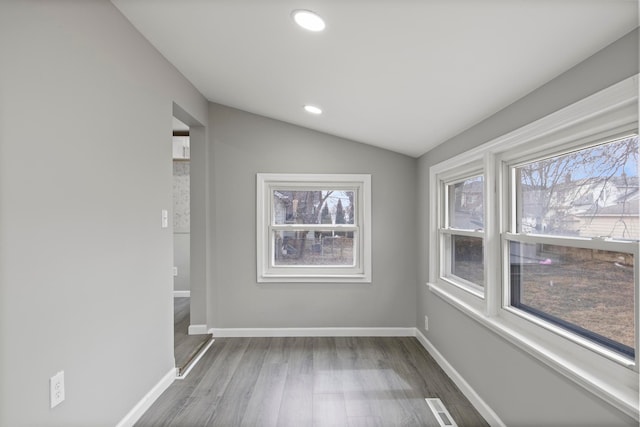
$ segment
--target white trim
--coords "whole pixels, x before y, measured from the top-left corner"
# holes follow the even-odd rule
[[[564,246],[588,249],[597,250],[602,250],[614,252],[622,252],[631,253],[637,256],[638,243],[633,241],[627,241],[604,238],[578,237],[568,236],[547,235],[505,232],[503,236],[506,241],[511,241],[529,244],[545,244],[559,246]]]
[[[473,307],[455,296],[437,284],[427,283],[429,290],[460,311],[526,353],[562,375],[629,416],[639,420],[638,397],[638,391],[633,389],[633,385],[627,385],[615,379],[613,369],[604,368],[598,371],[587,371],[572,360],[575,356],[573,352],[569,351],[564,354],[551,350],[540,342],[535,336],[523,332],[501,317],[487,316],[480,310]],[[576,353],[579,348],[571,348]]]
[[[520,154],[524,153],[526,149],[538,151],[542,148],[539,140],[590,120],[599,115],[605,115],[613,111],[624,110],[624,117],[619,118],[613,123],[606,121],[606,128],[617,127],[618,122],[628,123],[629,119],[637,118],[634,109],[638,101],[637,97],[639,80],[639,75],[635,75],[624,80],[573,104],[551,113],[540,119],[504,135],[496,138],[439,163],[431,167],[435,173],[441,173],[467,163],[478,161],[487,152],[501,151],[504,146],[513,147],[520,146]],[[546,146],[557,145],[557,141],[546,141]],[[634,93],[636,97],[630,97],[629,93]],[[536,141],[535,145],[524,145]],[[601,105],[608,105],[603,109]]]
[[[185,379],[190,372],[209,349],[212,345],[216,339],[210,339],[208,343],[201,349],[193,360],[189,362],[188,366],[186,371],[180,375],[180,371],[179,368],[176,368],[176,379],[181,380]]]
[[[474,407],[492,427],[506,427],[495,412],[491,408],[475,391],[418,329],[414,327],[382,327],[380,328],[213,328],[207,331],[217,337],[332,337],[344,337],[348,336],[369,337],[416,337],[419,342],[457,386]],[[132,427],[171,384],[177,379],[184,379],[192,368],[211,346],[215,340],[211,340],[191,366],[181,377],[177,377],[177,370],[173,368],[138,402],[115,427]]]
[[[443,228],[438,231],[443,234],[448,235],[452,235],[470,237],[475,237],[480,239],[484,239],[484,231],[466,230],[462,229],[448,228]]]
[[[192,324],[194,325],[189,325],[188,331],[188,335],[198,335],[209,334],[208,329],[206,324]]]
[[[132,427],[151,406],[166,389],[172,384],[176,377],[176,372],[174,367],[169,372],[162,377],[159,381],[122,419],[115,427]]]
[[[257,283],[371,283],[372,279],[371,252],[371,174],[298,174],[276,173],[256,173],[256,211]],[[294,188],[305,189],[343,189],[355,192],[356,219],[353,224],[344,225],[310,224],[301,225],[283,224],[275,224],[272,206],[273,190]],[[342,229],[354,232],[357,237],[354,241],[354,265],[318,266],[286,266],[274,265],[274,248],[272,242],[272,232],[279,230],[297,230],[299,229],[314,231],[324,229],[335,230]]]
[[[174,290],[173,293],[173,297],[175,298],[186,297],[190,297],[190,292],[188,289],[187,291],[183,290]]]
[[[410,337],[415,336],[415,327],[382,327],[378,328],[356,327],[351,328],[345,327],[326,328],[213,328],[208,331],[215,337],[288,337],[346,337],[350,336],[355,337]]]
[[[509,289],[502,283],[509,276],[508,263],[503,262],[508,255],[507,240],[550,243],[555,242],[553,236],[511,235],[512,212],[508,202],[513,196],[508,185],[509,173],[508,166],[544,155],[554,155],[614,139],[632,132],[638,133],[638,74],[536,121],[430,167],[429,172],[429,200],[433,208],[429,223],[429,290],[486,328],[617,409],[638,420],[638,368],[640,355],[636,344],[636,360],[632,363],[587,340],[548,325],[542,325],[509,310]],[[442,182],[457,178],[481,160],[484,164],[485,182],[485,282],[486,299],[481,300],[442,277],[443,265],[439,247],[442,237],[440,228],[443,223]],[[556,243],[582,247],[615,250],[637,254],[638,248],[632,243],[610,240],[582,240],[575,238],[563,238]],[[639,309],[635,308],[636,333],[640,334]],[[636,270],[636,295],[639,291],[638,275]]]
[[[458,277],[452,274],[450,266],[450,236],[459,235],[482,238],[484,248],[488,237],[486,233],[487,223],[492,220],[486,200],[486,193],[484,197],[483,204],[485,208],[485,231],[470,231],[443,227],[448,222],[446,208],[447,197],[444,186],[476,176],[483,176],[485,194],[488,185],[484,159],[480,152],[472,151],[474,156],[468,156],[469,151],[461,155],[462,159],[453,166],[448,160],[431,167],[429,173],[429,192],[431,205],[439,207],[430,215],[429,232],[430,239],[429,246],[429,278],[430,282],[444,282],[455,288],[461,298],[475,306],[480,306],[484,304],[487,280],[486,271],[485,272],[485,286],[481,286]],[[485,258],[488,255],[485,247]],[[485,259],[485,271],[487,263]]]
[[[420,343],[458,387],[474,407],[491,426],[506,427],[498,416],[422,333],[419,329],[412,327],[383,327],[381,328],[213,328],[208,331],[216,337],[342,337],[350,336],[365,337],[416,337]],[[177,377],[177,370],[173,368],[148,392],[115,427],[128,427],[133,426],[167,388],[172,384],[175,379],[183,379],[187,376],[191,369],[213,344],[215,339],[210,341],[193,362],[190,367],[181,377]]]
[[[425,349],[434,359],[438,364],[456,385],[475,408],[491,426],[500,427],[507,427],[493,410],[478,394],[461,375],[444,357],[422,333],[419,329],[416,328],[415,336]]]

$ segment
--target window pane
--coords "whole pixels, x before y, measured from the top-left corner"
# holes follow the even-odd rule
[[[631,254],[544,244],[527,244],[511,241],[511,279],[512,305],[533,313],[543,318],[626,354],[633,356],[635,331],[634,322],[634,260]]]
[[[306,231],[274,231],[273,235],[274,253],[274,266],[355,266],[355,245],[354,232],[343,232],[331,231],[321,232],[304,230]]]
[[[274,190],[272,194],[274,224],[354,224],[355,213],[354,208],[355,191],[335,190],[328,189],[313,191],[292,191]]]
[[[605,237],[635,240],[640,238],[639,216],[638,149],[638,137],[634,136],[560,156],[534,162],[515,169],[516,181],[519,189],[518,200],[518,232],[587,237]]]
[[[449,227],[453,228],[471,230],[484,230],[484,214],[483,193],[484,189],[483,176],[476,176],[455,184],[448,185]]]
[[[483,238],[451,235],[451,273],[458,277],[484,287],[483,249]]]

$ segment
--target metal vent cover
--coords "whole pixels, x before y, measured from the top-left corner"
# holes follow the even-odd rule
[[[428,405],[438,422],[441,427],[458,427],[458,426],[442,402],[440,398],[425,398]]]

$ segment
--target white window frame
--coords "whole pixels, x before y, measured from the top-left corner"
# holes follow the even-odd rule
[[[371,283],[371,174],[297,174],[275,173],[257,173],[257,279],[258,283],[280,282],[315,283]],[[325,230],[329,229],[354,233],[354,266],[308,266],[304,265],[288,266],[276,266],[275,261],[273,235],[274,230]],[[308,190],[333,189],[342,189],[354,192],[355,215],[353,224],[328,225],[324,224],[275,224],[272,191],[291,189]]]
[[[636,335],[635,360],[631,359],[525,312],[511,307],[508,280],[508,241],[515,239],[536,242],[540,239],[546,241],[554,237],[521,235],[514,237],[510,201],[509,171],[512,166],[547,154],[562,153],[633,133],[638,133],[638,74],[526,126],[431,167],[429,188],[431,206],[441,206],[440,188],[447,178],[463,172],[471,164],[482,163],[485,177],[485,218],[484,255],[485,277],[484,298],[469,292],[456,284],[442,278],[439,230],[443,213],[438,209],[430,217],[429,282],[425,285],[435,294],[487,328],[636,420],[640,420],[638,405],[639,395],[638,391],[640,326],[638,301],[636,297],[635,318]],[[640,295],[638,280],[638,247],[632,248],[629,243],[595,241],[585,244],[600,249],[622,249],[635,255],[635,295]]]
[[[504,180],[501,184],[503,188],[504,211],[501,237],[502,251],[502,263],[505,267],[503,274],[503,282],[506,283],[509,274],[507,266],[509,262],[510,252],[509,246],[512,241],[525,244],[545,244],[632,254],[635,261],[635,294],[638,295],[638,282],[639,246],[637,242],[627,240],[575,237],[517,232],[517,221],[515,209],[516,190],[512,172],[513,168],[539,159],[559,156],[570,153],[576,148],[586,149],[598,144],[613,141],[619,138],[628,136],[631,129],[626,126],[619,128],[614,127],[608,131],[586,138],[582,138],[565,145],[560,149],[555,146],[540,150],[533,155],[523,155],[521,150],[509,150],[499,156]],[[526,319],[593,351],[597,352],[623,365],[629,365],[629,359],[605,347],[595,344],[590,340],[579,336],[547,322],[538,317],[511,306],[511,286],[505,285],[503,292],[503,306],[506,311]],[[638,359],[638,353],[633,362],[637,367]],[[636,331],[638,326],[636,321]]]
[[[484,171],[481,162],[472,162],[457,167],[452,170],[438,174],[437,196],[439,201],[439,208],[437,212],[438,242],[438,278],[478,298],[484,299],[484,287],[460,277],[454,275],[451,271],[451,241],[454,236],[463,236],[474,237],[482,239],[484,248],[484,230],[466,230],[454,228],[449,224],[450,202],[447,188],[452,185],[477,176],[482,176],[484,181]],[[483,206],[485,202],[483,199]]]

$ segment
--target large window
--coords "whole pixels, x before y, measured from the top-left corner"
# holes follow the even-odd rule
[[[509,267],[510,305],[633,359],[635,355],[635,341],[636,331],[634,309],[635,294],[634,273],[637,269],[637,250],[640,237],[639,226],[638,137],[634,135],[508,167],[509,185],[512,189],[509,203],[512,222],[505,236],[508,248],[505,260]]]
[[[502,337],[627,414],[638,420],[640,324],[639,298],[640,294],[640,207],[638,117],[638,75],[536,122],[431,167],[430,172],[430,231],[429,290]]]
[[[258,188],[258,282],[294,281],[303,282],[370,282],[370,175],[257,174]]]

